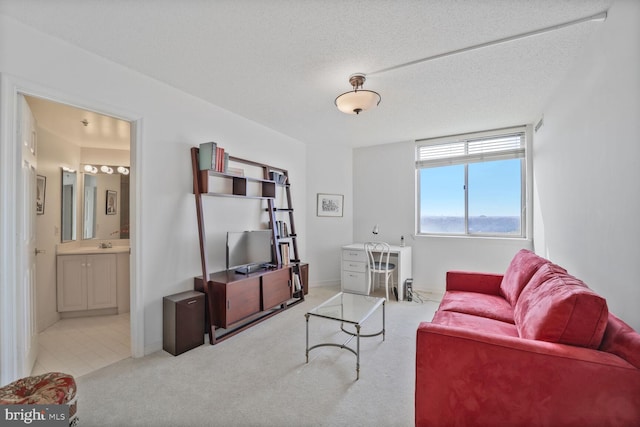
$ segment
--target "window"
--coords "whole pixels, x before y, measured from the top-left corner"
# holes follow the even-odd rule
[[[471,235],[513,237],[525,237],[525,198],[526,184],[525,127],[418,141],[416,167],[418,183],[418,234]]]

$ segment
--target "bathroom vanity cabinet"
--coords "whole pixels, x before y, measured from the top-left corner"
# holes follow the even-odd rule
[[[88,255],[57,255],[57,302],[58,312],[113,308],[117,308],[116,254],[92,254]]]

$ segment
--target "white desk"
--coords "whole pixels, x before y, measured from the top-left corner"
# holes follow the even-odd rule
[[[364,247],[364,243],[355,243],[342,247],[341,265],[341,285],[344,292],[363,294],[367,294],[368,277],[367,256]],[[406,279],[412,277],[412,252],[410,246],[400,246],[390,245],[390,256],[397,259],[389,262],[396,263],[396,271],[394,277],[394,281],[398,290],[398,298],[400,301],[404,300],[404,283]]]

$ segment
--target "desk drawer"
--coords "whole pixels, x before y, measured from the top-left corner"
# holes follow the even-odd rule
[[[367,280],[366,273],[362,272],[342,271],[342,290],[346,292],[356,293],[361,294],[367,294]]]
[[[358,272],[365,273],[366,271],[366,263],[364,262],[353,261],[347,260],[343,260],[342,263],[342,270],[346,272],[348,271],[353,272]]]
[[[367,260],[366,254],[364,250],[352,250],[344,249],[342,252],[342,259],[346,261],[354,261],[366,263],[366,258]]]

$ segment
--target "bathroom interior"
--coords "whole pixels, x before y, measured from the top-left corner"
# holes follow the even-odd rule
[[[95,112],[32,96],[24,96],[35,124],[32,128],[37,142],[36,241],[36,305],[35,322],[38,334],[38,353],[31,375],[60,370],[77,377],[131,356],[129,304],[130,292],[130,197],[129,186],[131,166],[131,126],[129,122]]]

